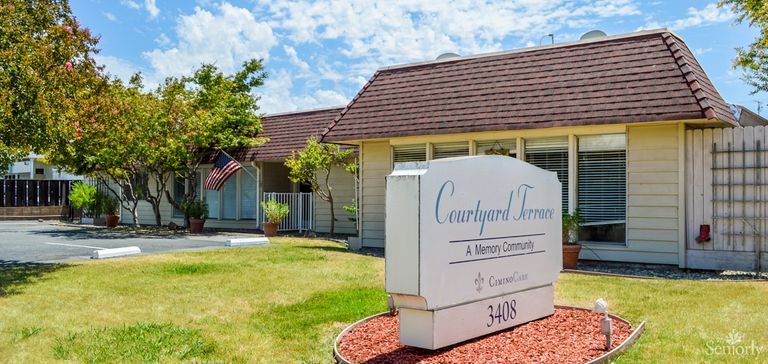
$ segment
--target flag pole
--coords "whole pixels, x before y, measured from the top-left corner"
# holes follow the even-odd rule
[[[258,179],[244,166],[235,158],[230,155],[227,153],[222,149],[220,149],[220,152],[224,153],[225,155],[237,163],[246,174],[248,174],[258,185]]]

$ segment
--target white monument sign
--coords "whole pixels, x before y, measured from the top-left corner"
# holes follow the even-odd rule
[[[562,267],[561,238],[561,186],[556,174],[507,156],[476,156],[435,160],[430,162],[398,164],[387,178],[386,207],[386,286],[400,312],[400,342],[405,345],[431,349],[436,349],[554,314],[554,284]]]

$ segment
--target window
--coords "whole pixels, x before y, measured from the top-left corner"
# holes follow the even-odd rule
[[[203,189],[205,199],[208,205],[208,217],[214,219],[219,219],[219,191],[213,190],[205,189],[204,184],[204,180],[210,171],[206,170],[201,174],[200,183]]]
[[[469,147],[468,142],[456,142],[454,143],[439,143],[433,144],[433,155],[432,159],[438,159],[456,157],[465,156],[469,155]]]
[[[578,138],[578,171],[577,198],[579,210],[585,221],[579,233],[579,240],[602,242],[625,242],[626,200],[626,138],[624,134],[612,135],[588,136]]]
[[[558,137],[552,138],[531,139],[525,141],[525,160],[529,163],[546,170],[552,171],[557,173],[558,178],[562,185],[562,189],[561,193],[562,199],[562,208],[564,212],[568,211],[568,137]]]
[[[176,202],[180,204],[184,199],[186,191],[186,182],[183,178],[179,176],[175,176],[173,183],[173,195]],[[173,217],[183,217],[184,213],[180,209],[174,208],[173,211]]]
[[[241,173],[240,178],[240,194],[241,196],[240,201],[241,205],[240,210],[240,219],[257,219],[257,198],[258,190],[257,192],[256,171],[252,168],[246,168],[250,174],[243,171],[237,173]]]
[[[409,162],[426,161],[426,144],[418,144],[414,145],[403,145],[393,146],[393,163]]]
[[[476,155],[505,155],[513,157],[516,157],[516,148],[517,144],[516,139],[512,139],[508,140],[482,141],[476,141]]]
[[[237,219],[237,183],[238,175],[236,174],[228,178],[222,186],[221,189],[221,205],[222,219]]]
[[[35,174],[38,175],[43,175],[45,174],[45,170],[42,168],[36,168],[35,170]]]

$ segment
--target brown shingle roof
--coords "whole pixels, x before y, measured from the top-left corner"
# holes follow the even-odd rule
[[[406,136],[602,124],[694,119],[717,119],[735,125],[735,120],[725,103],[683,41],[667,30],[656,30],[570,43],[380,69],[325,131],[323,141],[346,141]]]
[[[308,138],[312,136],[319,137],[321,132],[335,119],[343,108],[342,107],[268,115],[262,117],[263,136],[270,138],[268,142],[258,148],[244,148],[229,153],[239,161],[270,161],[281,162],[290,157],[292,152],[303,148]]]

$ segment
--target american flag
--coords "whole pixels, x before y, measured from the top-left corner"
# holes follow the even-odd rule
[[[229,157],[226,153],[220,152],[220,153],[214,164],[214,168],[209,173],[204,182],[205,189],[216,190],[218,191],[229,177],[236,173],[236,172],[243,167],[235,160]]]

